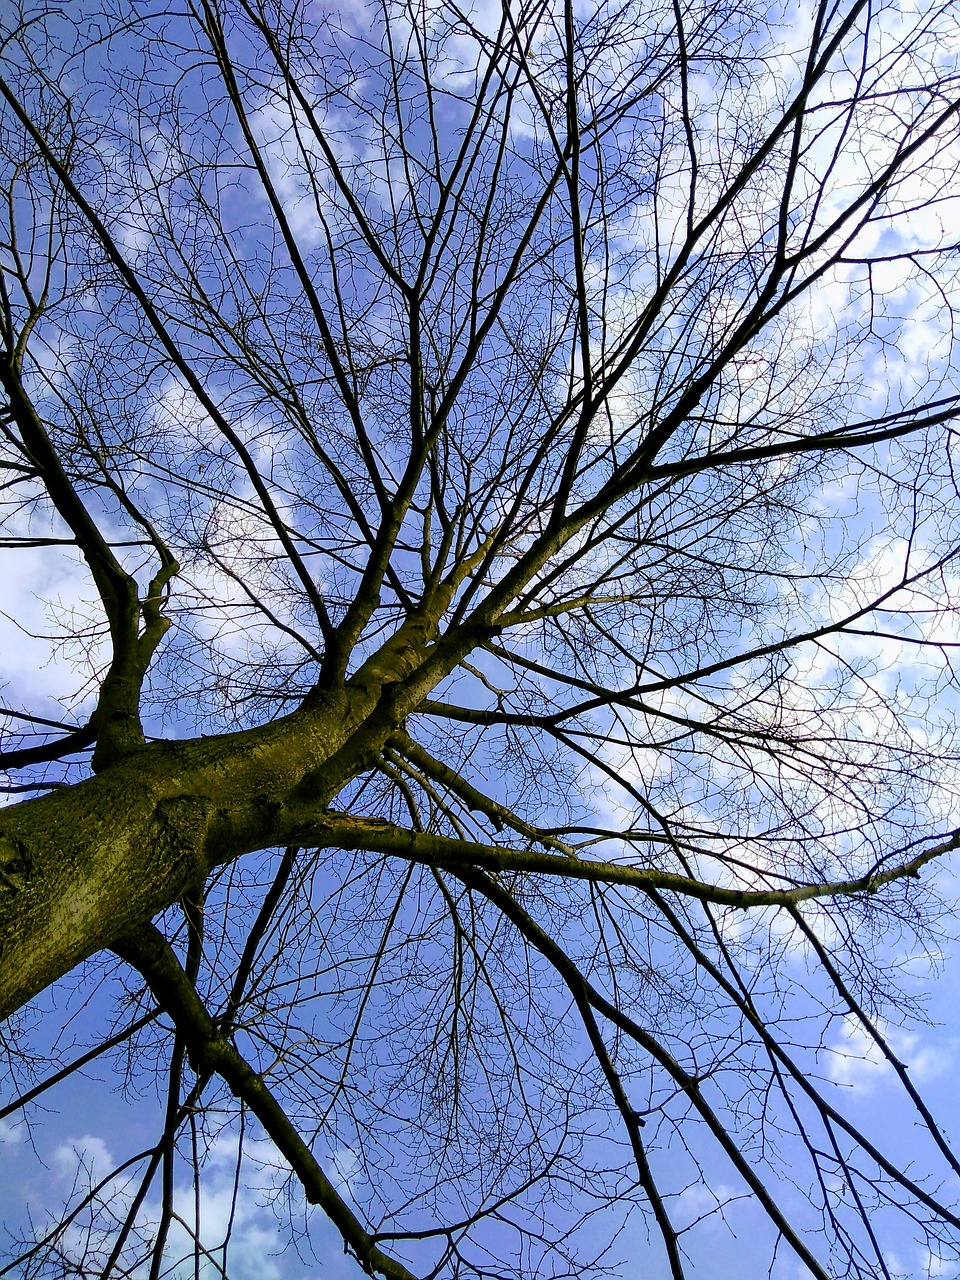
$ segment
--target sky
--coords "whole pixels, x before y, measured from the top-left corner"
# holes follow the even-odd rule
[[[161,658],[150,694],[149,730],[159,736],[222,727],[232,714],[246,715],[244,674],[266,660],[262,698],[253,708],[276,711],[285,688],[307,679],[311,670],[288,634],[253,614],[239,577],[276,608],[283,624],[298,625],[283,567],[277,567],[263,517],[252,504],[252,490],[211,431],[210,419],[176,377],[164,370],[125,400],[117,395],[109,448],[120,449],[126,420],[119,411],[136,402],[136,427],[158,443],[163,463],[192,469],[169,503],[160,493],[162,467],[130,474],[131,491],[193,549],[182,570],[186,604]],[[839,387],[854,405],[879,411],[937,378],[953,385],[952,331],[943,322],[944,282],[927,273],[907,277],[896,256],[905,243],[884,218],[867,227],[856,251],[890,258],[872,270],[872,296],[863,294],[864,264],[849,262],[789,314],[791,328],[775,329],[770,346],[757,349],[755,367],[745,364],[735,388],[714,408],[719,419],[751,414],[761,397],[771,349],[790,372],[781,395],[809,389],[809,414],[831,422],[831,394]],[[163,1109],[163,1077],[150,1050],[149,1035],[134,1074],[125,1078],[122,1050],[76,1075],[31,1107],[28,1121],[11,1114],[0,1120],[0,1206],[12,1238],[29,1229],[41,1231],[88,1182],[96,1182],[154,1142]],[[295,1280],[318,1275],[334,1280],[362,1274],[344,1254],[338,1236],[320,1214],[307,1213],[252,1119],[244,1136],[244,1158],[238,1162],[237,1124],[214,1110],[201,1139],[208,1144],[199,1188],[182,1179],[174,1205],[178,1216],[169,1238],[169,1274],[180,1280],[194,1273],[185,1227],[200,1215],[207,1254],[198,1265],[203,1279],[218,1274],[219,1249],[228,1227],[232,1240],[229,1275],[235,1280]],[[884,590],[910,567],[929,561],[948,540],[953,520],[944,475],[931,463],[912,538],[891,535],[889,513],[901,503],[901,494],[887,491],[869,472],[830,473],[806,492],[808,519],[799,521],[781,549],[785,577],[794,570],[797,581],[779,597],[766,598],[756,634],[796,608],[815,616],[844,617],[869,594]],[[73,549],[59,545],[18,546],[5,573],[0,628],[0,697],[29,705],[35,715],[80,721],[89,710],[104,652],[103,639],[89,631],[95,612],[88,575]],[[882,636],[848,636],[834,648],[822,646],[792,669],[795,702],[786,697],[776,711],[801,723],[809,705],[805,693],[828,688],[847,667],[862,681],[859,706],[839,702],[835,719],[825,712],[822,723],[829,727],[851,726],[867,740],[894,708],[917,742],[931,740],[937,719],[956,711],[955,694],[944,689],[948,663],[937,650],[916,648],[907,641],[913,627],[924,627],[924,639],[957,643],[955,619],[941,610],[935,589],[925,587],[901,595]],[[911,1115],[904,1105],[891,1069],[850,1015],[824,1013],[825,987],[811,978],[812,952],[788,927],[763,915],[756,932],[777,955],[776,983],[757,967],[756,996],[774,1006],[795,984],[798,1054],[868,1134],[880,1135],[906,1165],[928,1159]],[[777,1247],[770,1228],[744,1196],[745,1186],[721,1155],[707,1149],[700,1176],[695,1173],[685,1145],[689,1135],[699,1137],[694,1122],[681,1123],[673,1132],[666,1120],[656,1126],[650,1157],[663,1181],[680,1188],[673,1202],[679,1222],[692,1228],[682,1238],[691,1277],[727,1280],[768,1272],[773,1280],[794,1280],[804,1272],[785,1246]],[[925,947],[913,939],[909,928],[872,940],[874,957],[890,968],[927,1021],[910,1016],[887,1000],[879,1012],[877,1022],[952,1139],[960,1125],[955,1085],[960,1029],[955,1004],[960,953],[949,918],[944,936],[932,935]],[[702,284],[682,292],[657,341],[639,357],[611,403],[611,432],[626,449],[639,432],[639,406],[651,395],[664,368],[676,374],[739,303],[738,281],[718,266],[714,289]],[[595,283],[603,277],[599,261],[588,261],[591,295],[610,317],[609,343],[630,324],[637,304],[651,289],[653,240],[661,237],[659,251],[668,256],[683,235],[684,171],[665,174],[659,190],[660,218],[653,224],[646,196],[619,208],[615,242],[625,268],[615,287]],[[295,114],[274,96],[266,95],[252,116],[284,212],[304,249],[321,254],[329,237],[345,236],[346,216],[328,190],[317,191],[305,177],[303,152],[292,145]],[[103,961],[94,961],[79,975],[43,994],[25,1015],[19,1052],[64,1062],[85,1048],[124,991],[117,974],[104,978]],[[712,820],[725,793],[762,815],[768,811],[757,787],[738,788],[733,757],[718,751],[705,771],[682,776],[683,747],[650,749],[641,734],[639,744],[623,750],[610,743],[603,761],[621,780],[675,790],[679,806]],[[216,387],[223,392],[260,468],[282,495],[291,519],[322,469],[307,470],[301,439],[293,446],[266,409],[258,410],[248,386],[237,392],[225,377]],[[768,77],[749,100],[734,93],[724,98],[716,82],[702,75],[691,83],[700,107],[709,115],[713,101],[718,135],[739,129],[738,105],[762,115],[765,96],[772,101],[798,65],[795,47],[812,20],[807,6],[783,6],[778,41],[767,59]],[[811,206],[820,200],[816,217],[825,225],[849,191],[882,156],[885,140],[879,127],[871,127],[845,152],[839,173],[828,155],[843,127],[837,125],[804,155],[803,199]],[[907,217],[912,246],[925,250],[949,234],[957,208],[941,198],[942,168],[921,158],[916,179],[899,187],[896,201]],[[230,245],[243,243],[254,263],[243,287],[256,275],[265,298],[282,301],[285,275],[278,269],[279,285],[264,265],[266,202],[241,184],[227,194],[220,212],[231,230]],[[97,359],[84,350],[84,342],[109,344],[108,320],[101,334],[91,320],[87,319],[65,318],[57,340],[47,343],[34,374],[38,384],[68,392],[76,368],[97,368]],[[617,1232],[609,1254],[624,1276],[658,1280],[669,1275],[661,1244],[649,1235],[641,1213],[627,1217],[616,1204],[606,1216],[604,1230]],[[683,1033],[691,1023],[702,1027],[703,1038],[714,1043],[737,1034],[700,988],[689,984],[690,970],[653,944],[650,967],[670,966],[672,1014]],[[340,164],[368,164],[370,207],[388,209],[396,173],[370,159],[363,134],[351,133],[331,106],[324,117]],[[317,1141],[317,1153],[341,1194],[364,1211],[357,1156],[346,1137],[352,1117],[331,1125]],[[907,826],[909,804],[929,822],[953,823],[960,786],[956,759],[943,760],[936,795],[903,799],[890,822]],[[931,1254],[916,1243],[893,1239],[885,1258],[890,1274],[913,1280],[960,1276],[960,1263]],[[356,346],[360,351],[371,333],[394,337],[395,314],[376,288],[368,259],[349,281],[365,326]],[[154,227],[166,210],[156,194],[125,210],[118,238],[133,261],[149,261]],[[596,821],[630,821],[630,807],[598,766],[577,776],[581,796],[589,796]],[[583,1112],[573,1120],[583,1126],[586,1163],[602,1164],[621,1135],[583,1089]],[[753,203],[715,241],[716,262],[724,263],[763,229],[759,214],[765,195],[760,183]],[[408,1116],[400,1111],[390,1115],[397,1128],[375,1135],[385,1193],[392,1191],[391,1168],[397,1168],[397,1186],[404,1185],[410,1149],[395,1136]],[[523,95],[509,139],[528,160],[542,143],[535,101]],[[61,536],[63,527],[33,503],[9,519],[7,533],[23,538]],[[387,981],[372,1002],[387,1037],[410,1011],[411,1026],[423,1011],[394,999]],[[803,577],[815,556],[841,554],[831,541],[841,527],[854,551],[835,577]],[[861,326],[877,340],[873,347],[853,346],[841,375],[830,366],[831,343]],[[476,50],[464,39],[464,46],[448,43],[447,85],[458,83]],[[749,954],[753,939],[748,927],[728,913],[722,917],[723,940]],[[900,39],[912,20],[909,4],[879,19],[883,41]],[[368,943],[361,921],[357,926],[357,956],[336,956],[337,982],[348,983]],[[146,128],[140,142],[154,158],[156,174],[169,175],[164,149],[171,140]],[[931,872],[924,883],[950,902],[956,901],[955,872],[946,865]],[[372,1078],[363,1087],[399,1092],[374,1044],[369,1049]],[[121,187],[126,159],[103,142],[99,156],[105,184],[112,177]],[[469,391],[483,407],[493,402],[498,366],[479,372]],[[62,1239],[67,1253],[90,1246],[92,1228],[81,1213]],[[778,1189],[785,1203],[803,1213],[802,1190],[789,1184],[791,1154],[787,1146]],[[96,511],[103,529],[118,536],[130,534],[130,523],[106,503]],[[691,714],[694,695],[668,691],[656,709],[674,715]],[[115,1210],[125,1210],[136,1184],[121,1174],[107,1186]],[[336,869],[318,869],[310,902],[335,895]],[[159,1208],[156,1186],[147,1195],[138,1217],[138,1229],[148,1235]],[[320,1014],[305,1028],[310,1035],[335,1039],[334,1015]],[[345,554],[339,570],[320,567],[317,577],[342,584],[355,572]],[[498,663],[487,661],[467,683],[475,691],[498,676]],[[857,76],[852,64],[835,75],[832,92],[841,100]],[[150,559],[140,546],[122,552],[142,580]],[[499,7],[485,6],[476,17],[477,30],[488,35],[499,16]],[[818,1018],[825,1029],[821,1048],[805,1044],[807,1018]],[[560,1226],[577,1215],[577,1200],[548,1207]],[[491,1228],[491,1248],[512,1248],[509,1224]],[[723,692],[732,706],[756,675],[750,671],[739,686],[734,678]],[[210,336],[195,341],[197,366],[214,361]],[[946,596],[960,587],[951,562],[945,566],[939,585]],[[290,345],[310,341],[297,331],[302,315],[290,302]],[[203,244],[204,227],[175,225],[186,243]],[[547,1022],[563,1005],[555,993],[544,998],[539,1013]],[[580,1063],[584,1042],[572,1031],[568,1045],[572,1070]],[[597,77],[615,81],[619,63],[612,52]],[[138,357],[124,352],[115,359],[132,379]],[[838,941],[822,918],[811,916],[823,942]],[[536,656],[540,642],[532,630],[517,645]],[[199,157],[209,137],[199,124],[193,144]],[[578,945],[578,922],[564,922],[572,947]],[[288,1224],[292,1210],[293,1223],[306,1223],[305,1235],[291,1237]],[[217,263],[225,278],[233,266],[225,248]],[[644,1075],[638,1068],[630,1077],[630,1088],[642,1090]],[[309,384],[321,409],[329,389]],[[650,1008],[666,1000],[650,981]],[[579,1236],[578,1250],[591,1248],[589,1227]],[[523,789],[520,780],[509,778],[493,787]],[[427,943],[416,956],[429,970],[430,950]],[[418,906],[409,908],[414,925],[427,918]],[[281,931],[270,943],[281,953],[287,936]],[[870,787],[861,777],[850,793],[859,796]],[[181,678],[186,694],[172,694],[172,679]],[[333,936],[346,949],[348,924]],[[166,68],[166,84],[176,81],[177,64]],[[825,822],[843,823],[824,803]],[[340,422],[324,420],[332,440]],[[504,511],[515,498],[509,491],[502,498]],[[819,194],[814,178],[828,171]],[[285,960],[294,965],[293,947],[288,943]],[[492,1058],[486,1065],[494,1076],[500,1064]],[[940,42],[944,59],[957,51]],[[187,100],[187,108],[201,114],[198,101]],[[433,995],[428,971],[422,989]],[[82,292],[77,317],[90,298]],[[383,456],[392,458],[389,441],[383,444]],[[492,278],[502,264],[487,264]],[[215,124],[221,103],[210,108]],[[877,1222],[886,1228],[886,1216],[878,1211]],[[679,132],[675,155],[684,153]],[[362,1117],[364,1100],[358,1096],[356,1107]],[[201,653],[214,656],[201,668]],[[922,692],[932,684],[933,699]],[[574,363],[569,378],[580,376]]]
[[[162,1110],[149,1081],[138,1081],[137,1096],[123,1098],[117,1086],[115,1068],[101,1064],[78,1075],[31,1110],[29,1124],[13,1116],[0,1121],[0,1201],[7,1230],[14,1232],[30,1220],[35,1228],[57,1220],[61,1206],[89,1179],[109,1175],[120,1161],[152,1145]],[[288,1241],[283,1174],[253,1120],[238,1188],[236,1135],[229,1132],[213,1142],[204,1170],[200,1198],[205,1240],[219,1243],[233,1206],[230,1276],[237,1280],[358,1280],[364,1272],[344,1254],[338,1236],[319,1212],[309,1214],[310,1249],[301,1258]],[[709,1167],[710,1183],[693,1182],[679,1198],[677,1219],[692,1221],[709,1214],[706,1225],[689,1239],[690,1275],[708,1280],[739,1280],[769,1258],[770,1231],[748,1200],[735,1173],[719,1158]],[[929,984],[921,962],[915,962],[916,987],[930,992],[927,1026],[889,1024],[889,1039],[939,1120],[946,1136],[954,1141],[960,1132],[960,1112],[955,1085],[960,1037],[954,993],[960,976],[960,954],[953,948],[942,958],[938,981]],[[836,1055],[825,1069],[849,1102],[854,1121],[884,1131],[908,1160],[915,1137],[890,1069],[857,1031],[845,1023],[835,1036]],[[622,1263],[623,1276],[669,1280],[661,1249],[635,1214],[612,1245],[611,1258]],[[958,1263],[932,1257],[922,1247],[907,1245],[887,1257],[893,1273],[917,1279],[960,1276]],[[342,1192],[350,1196],[350,1155],[345,1151],[327,1165]],[[799,1280],[805,1273],[784,1249],[772,1274],[779,1280]],[[196,1206],[188,1184],[178,1198],[178,1210],[191,1222]],[[669,1175],[673,1156],[657,1151],[657,1167]],[[149,1196],[142,1215],[146,1223],[157,1210],[155,1195]],[[192,1262],[171,1273],[177,1277],[193,1275]],[[122,1177],[117,1180],[119,1198],[131,1194]],[[304,1206],[295,1195],[295,1219],[301,1222]],[[201,1273],[206,1277],[218,1274],[212,1262]],[[82,1038],[84,1021],[77,1019],[74,1030]],[[718,1200],[727,1204],[723,1216],[715,1211]]]

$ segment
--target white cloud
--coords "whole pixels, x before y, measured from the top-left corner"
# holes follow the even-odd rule
[[[927,1280],[956,1280],[960,1273],[960,1265],[956,1256],[948,1257],[934,1253],[928,1249],[923,1249],[920,1254],[919,1274]]]
[[[711,1225],[715,1228],[725,1225],[723,1213],[727,1205],[733,1201],[744,1197],[745,1193],[742,1188],[738,1189],[722,1182],[708,1185],[702,1181],[690,1185],[676,1198],[679,1209],[678,1218],[691,1223],[698,1222],[711,1216],[715,1219]]]
[[[0,1119],[0,1145],[7,1145],[12,1146],[21,1142],[23,1137],[23,1129],[22,1125],[16,1124],[12,1124],[4,1119]]]
[[[222,1243],[229,1238],[229,1272],[232,1280],[300,1280],[303,1271],[294,1260],[285,1260],[281,1252],[284,1237],[278,1237],[278,1220],[270,1205],[289,1175],[270,1143],[264,1140],[245,1142],[240,1181],[236,1181],[238,1142],[235,1136],[218,1139],[211,1148],[200,1179],[200,1234],[204,1247],[220,1260]],[[102,1261],[112,1245],[114,1222],[126,1212],[143,1170],[140,1166],[108,1182],[99,1198],[112,1209],[102,1220],[80,1218],[62,1235],[61,1248],[90,1267]],[[73,1196],[108,1176],[118,1161],[104,1137],[86,1134],[60,1142],[48,1161],[58,1182]],[[180,1167],[174,1199],[175,1218],[170,1227],[165,1254],[169,1274],[177,1280],[193,1276],[193,1245],[191,1228],[195,1222],[196,1204],[193,1185],[184,1165]],[[151,1196],[138,1214],[135,1235],[148,1240],[160,1214],[159,1200]],[[52,1211],[48,1221],[56,1221]]]
[[[362,1167],[360,1159],[354,1151],[348,1147],[342,1145],[335,1153],[333,1157],[333,1169],[331,1175],[331,1179],[339,1192],[352,1199],[354,1198],[354,1188]]]
[[[92,1181],[99,1181],[116,1163],[105,1141],[99,1136],[87,1134],[80,1137],[68,1139],[53,1151],[52,1164],[58,1175],[63,1178],[72,1178],[80,1170],[86,1171]]]
[[[100,646],[95,642],[88,648],[67,641],[74,620],[83,620],[87,631],[93,613],[95,593],[85,565],[73,549],[61,547],[23,548],[7,559],[3,587],[3,609],[0,615],[0,684],[9,683],[17,698],[73,701],[83,680],[77,668],[89,672],[88,662],[97,660]]]
[[[849,1087],[862,1097],[895,1080],[894,1069],[858,1018],[849,1013],[844,1019],[840,1033],[826,1047],[826,1068],[829,1078],[837,1084]],[[915,1083],[920,1083],[940,1074],[950,1066],[952,1054],[947,1048],[924,1045],[919,1034],[894,1027],[880,1019],[876,1028],[898,1061],[905,1065]]]

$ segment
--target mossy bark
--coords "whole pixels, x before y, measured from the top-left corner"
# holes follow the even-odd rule
[[[84,959],[171,904],[206,877],[215,866],[250,851],[286,841],[296,811],[301,821],[305,806],[318,813],[368,757],[387,727],[370,725],[371,700],[366,693],[343,691],[314,700],[286,719],[238,733],[146,746],[81,783],[0,811],[0,1018],[6,1016]]]

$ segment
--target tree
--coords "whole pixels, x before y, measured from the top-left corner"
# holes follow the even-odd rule
[[[89,1188],[16,1256],[23,1275],[168,1275],[187,1252],[212,1275],[230,1271],[228,1244],[185,1222],[177,1196],[220,1132],[266,1133],[300,1197],[324,1210],[365,1272],[389,1277],[581,1274],[616,1263],[606,1246],[632,1207],[658,1234],[668,1274],[681,1278],[696,1229],[681,1193],[722,1166],[768,1221],[775,1273],[891,1278],[890,1244],[915,1238],[941,1260],[959,1253],[958,1160],[885,1032],[891,1012],[914,1007],[896,979],[907,938],[950,928],[947,855],[960,845],[953,653],[959,543],[954,451],[960,395],[952,339],[957,244],[958,16],[950,3],[758,5],[749,0],[482,6],[383,2],[361,9],[272,0],[189,0],[179,9],[103,0],[74,11],[8,5],[2,38],[2,333],[4,554],[85,582],[71,606],[49,596],[48,652],[72,662],[74,685],[10,682],[1,760],[11,800],[0,816],[0,1011],[11,1016],[56,982],[68,1014],[100,983],[120,993],[119,1011],[84,1053],[36,1067],[27,1021],[7,1024],[20,1093],[5,1115],[100,1056],[125,1050],[136,1079],[155,1069],[167,1099],[159,1136],[117,1176]],[[837,1026],[893,1070],[922,1136],[908,1158],[862,1127],[829,1078]],[[329,1162],[337,1148],[356,1162],[347,1182]]]

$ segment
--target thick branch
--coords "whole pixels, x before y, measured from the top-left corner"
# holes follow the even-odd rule
[[[386,853],[435,867],[454,870],[476,866],[491,872],[526,872],[582,880],[593,883],[671,892],[706,903],[740,908],[789,907],[806,900],[871,893],[896,880],[918,876],[921,869],[932,860],[960,848],[960,829],[908,859],[887,865],[879,863],[862,876],[844,880],[811,882],[788,889],[759,890],[728,888],[669,871],[543,853],[457,839],[433,833],[408,830],[381,819],[328,812],[296,830],[303,843]],[[892,854],[884,861],[892,861],[896,854]]]
[[[379,1274],[390,1280],[416,1280],[405,1266],[381,1251],[333,1186],[269,1088],[216,1025],[163,935],[152,925],[146,925],[118,940],[113,949],[142,975],[158,1003],[172,1019],[184,1041],[191,1064],[199,1076],[217,1074],[258,1119],[303,1186],[308,1202],[321,1206],[337,1227],[347,1246],[369,1275]]]
[[[40,763],[47,763],[86,749],[96,740],[96,728],[91,722],[58,739],[30,747],[17,748],[0,752],[0,769],[10,770]]]

